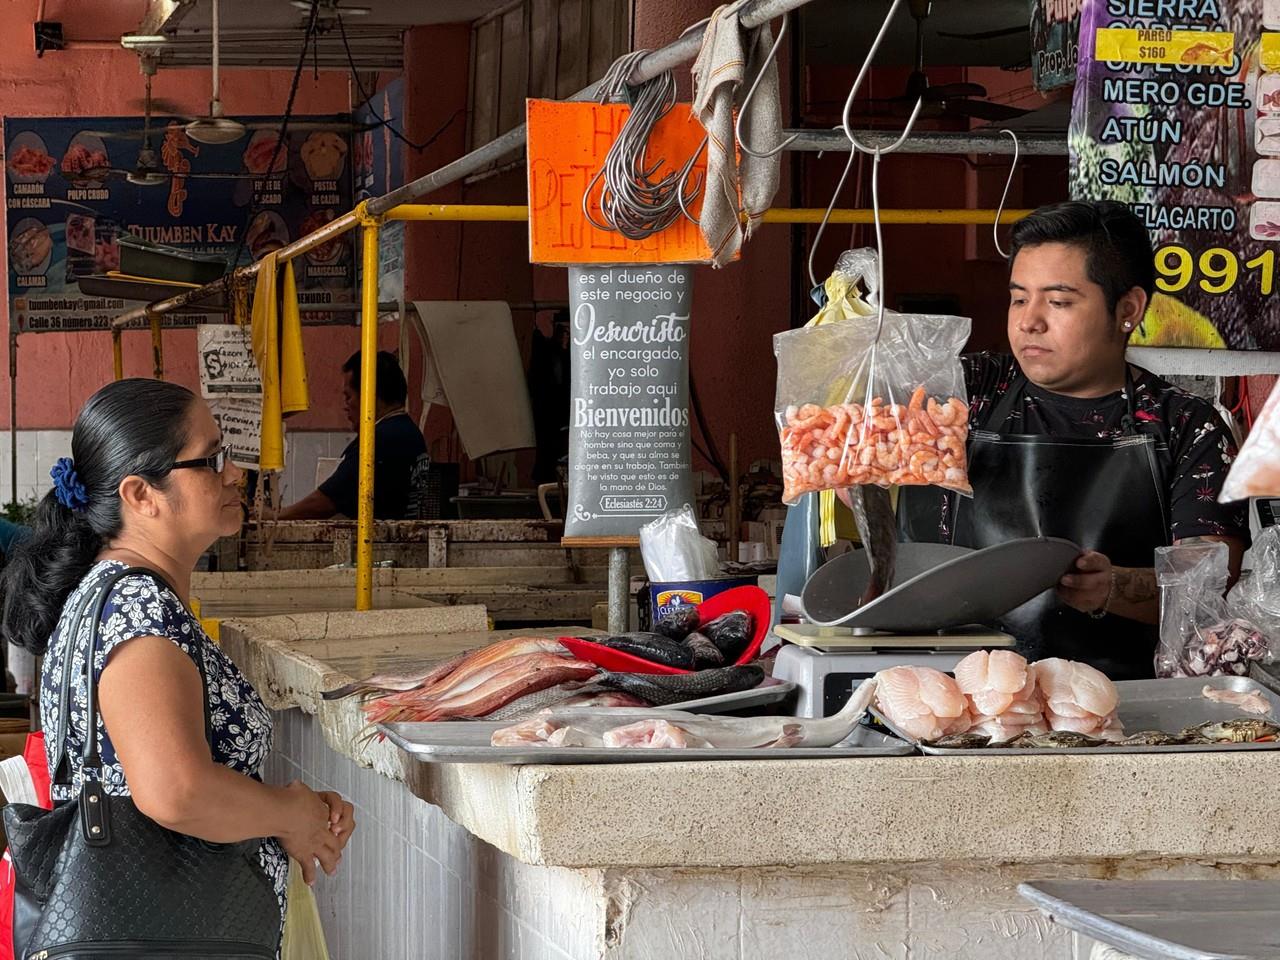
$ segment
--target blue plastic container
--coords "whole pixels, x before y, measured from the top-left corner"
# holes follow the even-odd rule
[[[649,628],[659,620],[667,610],[673,607],[685,605],[697,605],[718,594],[737,587],[758,585],[758,576],[732,576],[696,581],[651,583],[649,587]]]

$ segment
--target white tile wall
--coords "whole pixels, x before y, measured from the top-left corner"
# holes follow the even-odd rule
[[[290,503],[314,490],[317,460],[322,457],[339,457],[355,434],[347,432],[313,431],[295,431],[287,433],[286,464],[283,479],[284,503]],[[18,501],[25,501],[41,497],[51,488],[50,471],[58,458],[71,455],[71,430],[19,430],[17,438],[18,460]],[[7,503],[13,499],[11,477],[11,443],[8,431],[0,431],[0,502]]]
[[[335,878],[320,876],[315,889],[332,960],[597,960],[601,955],[595,939],[600,873],[528,866],[482,842],[447,818],[439,809],[413,796],[404,784],[382,776],[327,748],[316,719],[297,710],[275,712],[275,749],[265,771],[268,782],[283,784],[299,778],[316,789],[336,790],[356,806],[357,829]]]

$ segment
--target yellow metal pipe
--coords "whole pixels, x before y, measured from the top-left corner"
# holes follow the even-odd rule
[[[123,365],[122,332],[120,328],[113,327],[111,331],[112,339],[113,361],[114,380],[118,381],[123,379]]]
[[[360,611],[373,609],[374,454],[377,341],[379,223],[375,220],[362,216],[363,251],[361,289],[361,356],[358,500],[356,556],[356,609]]]
[[[150,320],[153,354],[153,366],[154,378],[158,380],[164,380],[164,367],[162,333],[161,316],[154,313],[150,315]]]
[[[389,211],[387,218],[393,220],[459,222],[519,222],[528,220],[528,206],[445,204],[433,205],[407,204]],[[897,225],[992,225],[997,212],[993,209],[935,209],[881,209],[881,223]],[[780,208],[767,211],[763,219],[764,223],[787,224],[816,224],[822,221],[826,210],[817,208]],[[874,211],[870,209],[843,209],[832,211],[829,222],[836,224],[870,224],[874,222]],[[1004,210],[1001,215],[1001,223],[1011,223],[1029,214],[1030,210]]]

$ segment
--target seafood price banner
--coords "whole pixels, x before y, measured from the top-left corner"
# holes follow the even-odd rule
[[[1277,256],[1280,246],[1280,62],[1267,51],[1280,48],[1280,2],[1266,0],[1082,0],[1080,34],[1080,68],[1069,135],[1072,193],[1075,198],[1119,200],[1130,205],[1152,233],[1157,271],[1156,295],[1133,345],[1238,349],[1280,351],[1280,311],[1276,299]]]
[[[360,201],[383,195],[405,183],[405,145],[392,132],[392,128],[400,129],[404,124],[404,79],[398,77],[353,112],[357,128],[368,128],[354,134],[352,140],[352,163],[356,201]],[[387,221],[382,226],[379,239],[379,301],[397,303],[404,299],[405,266],[404,261],[404,221]],[[358,255],[355,260],[358,283],[361,262]]]
[[[688,368],[692,275],[688,266],[657,267],[570,267],[571,337],[571,384],[568,537],[635,536],[641,525],[668,511],[692,503]]]
[[[1041,92],[1074,85],[1079,57],[1079,37],[1081,0],[1030,0],[1031,61],[1034,84]]]
[[[127,233],[149,242],[197,253],[231,257],[239,247],[243,265],[306,234],[353,207],[349,136],[342,127],[322,128],[332,118],[299,118],[277,155],[279,118],[242,118],[249,130],[241,140],[220,146],[190,141],[180,121],[153,117],[151,138],[161,173],[152,185],[135,184],[127,178],[138,168],[143,133],[141,118],[8,118],[4,122],[10,324],[20,332],[104,329],[116,315],[138,305],[138,301],[90,295],[81,289],[80,280],[120,273],[119,234]],[[316,312],[316,308],[354,302],[353,259],[349,238],[338,237],[294,262],[304,321],[352,323],[350,312]],[[203,315],[191,315],[187,323],[206,322]]]

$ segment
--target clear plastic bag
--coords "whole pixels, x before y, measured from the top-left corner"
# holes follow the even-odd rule
[[[861,485],[936,485],[971,494],[967,472],[968,402],[959,354],[969,336],[971,324],[967,318],[886,312],[878,343],[874,250],[847,251],[826,283],[827,303],[807,327],[774,335],[778,372],[775,414],[781,442],[785,503],[792,504],[804,493]],[[867,291],[865,298],[858,295],[858,286]]]
[[[1229,472],[1218,501],[1224,503],[1238,502],[1249,497],[1280,496],[1280,382],[1277,382]]]
[[[1156,549],[1155,567],[1160,593],[1160,637],[1155,659],[1156,677],[1184,677],[1246,675],[1252,662],[1271,662],[1271,645],[1256,625],[1245,619],[1231,616],[1224,596],[1229,576],[1229,552],[1224,543],[1191,543]]]
[[[1232,589],[1227,597],[1227,612],[1232,617],[1247,621],[1255,625],[1273,645],[1280,641],[1280,591],[1275,586],[1280,583],[1280,527],[1272,526],[1266,528],[1254,541],[1251,553],[1253,567]]]
[[[720,569],[716,542],[702,536],[692,508],[687,504],[677,510],[671,511],[642,526],[639,532],[642,557],[647,574],[651,582],[666,583],[711,579],[719,575]]]

